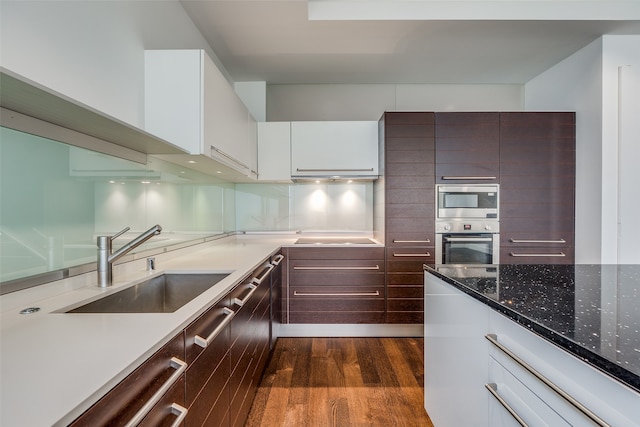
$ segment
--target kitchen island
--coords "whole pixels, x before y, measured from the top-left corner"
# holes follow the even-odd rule
[[[640,265],[477,265],[461,266],[437,265],[425,267],[425,406],[436,425],[440,419],[443,425],[472,425],[456,407],[473,405],[473,425],[510,425],[517,416],[534,426],[537,421],[610,425],[640,425]],[[445,363],[451,363],[455,372],[446,368]],[[559,396],[563,393],[570,395],[568,400]]]

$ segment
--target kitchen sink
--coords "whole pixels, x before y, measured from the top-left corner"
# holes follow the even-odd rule
[[[175,274],[166,273],[100,299],[70,310],[65,313],[169,313],[174,312],[228,276],[231,273]]]

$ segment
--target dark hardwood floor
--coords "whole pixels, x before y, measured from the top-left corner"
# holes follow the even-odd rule
[[[286,426],[433,426],[423,406],[423,375],[424,341],[418,338],[279,338],[254,400],[246,425],[267,427]]]

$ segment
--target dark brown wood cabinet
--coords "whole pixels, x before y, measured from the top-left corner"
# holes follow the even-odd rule
[[[569,264],[575,261],[574,237],[575,195],[575,112],[511,112],[500,114],[500,225],[501,229],[500,264],[528,263],[533,264]]]
[[[386,248],[386,323],[397,323],[414,324],[423,322],[423,264],[430,264],[434,263],[435,221],[435,114],[427,112],[395,112],[385,114],[381,120],[384,136],[383,144],[384,174],[380,185],[384,185],[384,236]]]
[[[383,323],[385,318],[385,291],[384,248],[380,247],[294,247],[288,249],[288,323],[322,324],[333,323]]]
[[[494,112],[436,112],[435,117],[435,162],[436,166],[435,177],[436,183],[498,183],[500,178],[500,164],[499,160],[500,144],[500,113]]]
[[[227,295],[185,329],[185,348],[188,367],[186,374],[186,401],[188,412],[185,422],[185,426],[201,426],[209,419],[216,419],[223,420],[227,416],[229,404],[228,382],[230,371],[230,362],[229,355],[230,339],[229,324],[234,314],[230,309],[230,299]]]
[[[172,425],[182,417],[181,426],[240,426],[244,424],[271,351],[272,287],[272,273],[283,259],[281,254],[272,257],[249,275],[230,292],[196,319],[181,332],[72,423],[73,426],[123,426],[132,420],[140,418],[140,425],[157,426]],[[141,416],[141,409],[151,401],[157,401],[150,411]],[[281,286],[277,277],[273,285]]]
[[[183,334],[179,334],[154,354],[146,361],[73,422],[69,425],[76,427],[85,426],[125,426],[134,419],[141,425],[171,425],[179,418],[185,405],[185,379],[184,372],[186,368]],[[144,411],[144,407],[152,401],[157,401],[149,412]],[[164,387],[169,389],[163,392]]]
[[[269,335],[271,272],[273,267],[268,261],[263,266],[257,270],[234,290],[231,295],[232,310],[236,313],[230,324],[230,336],[231,344],[230,351],[231,373],[229,381],[230,411],[229,421],[231,426],[240,426],[244,425],[260,379],[266,363],[266,358],[262,357],[264,351],[269,349],[270,339]]]

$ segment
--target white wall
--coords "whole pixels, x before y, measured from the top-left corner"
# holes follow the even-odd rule
[[[603,148],[602,152],[603,170],[603,263],[640,263],[640,247],[637,243],[640,238],[640,230],[636,225],[640,214],[639,189],[640,175],[637,164],[640,153],[640,102],[640,35],[632,36],[603,36],[603,130],[602,134]]]
[[[378,120],[384,111],[519,111],[523,109],[523,87],[519,85],[449,85],[427,84],[320,84],[316,85],[267,85],[267,121],[364,120]]]
[[[631,216],[621,215],[618,208],[638,198],[635,183],[640,180],[632,155],[620,156],[619,143],[627,144],[627,151],[633,154],[638,145],[640,134],[636,125],[640,112],[628,113],[623,123],[618,121],[624,119],[619,114],[619,67],[627,65],[640,69],[640,36],[603,36],[530,81],[525,86],[525,110],[576,110],[577,163],[576,182],[576,263],[603,263],[640,262],[640,247],[636,243],[640,235]],[[624,140],[619,139],[619,123],[628,131]],[[626,99],[640,98],[640,94],[628,93],[625,88]],[[624,216],[630,222],[618,223]],[[619,182],[619,176],[624,176],[626,182]],[[623,245],[626,249],[623,253],[619,250]]]
[[[0,4],[0,65],[25,77],[126,122],[142,128],[144,123],[144,49],[203,48],[221,65],[180,4],[175,1],[24,1],[2,0]]]

